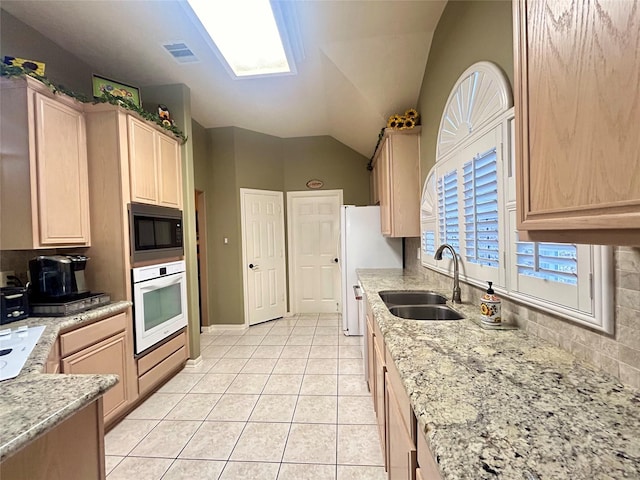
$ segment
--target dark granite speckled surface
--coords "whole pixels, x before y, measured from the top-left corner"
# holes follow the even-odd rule
[[[376,292],[383,290],[432,290],[421,277],[405,275],[401,270],[360,270],[359,276],[377,322],[409,396],[418,422],[418,430],[424,433],[444,479],[475,479],[640,479],[640,394],[624,386],[615,378],[577,359],[567,352],[519,330],[486,331],[467,318],[479,315],[476,304],[449,305],[466,316],[465,320],[440,322],[405,320],[391,315]]]
[[[79,326],[126,310],[132,303],[125,301],[120,301],[74,316],[55,318],[31,317],[2,327],[14,329],[23,325],[33,326],[45,324],[46,328],[28,359],[19,376],[13,379],[0,382],[0,461],[18,450],[36,437],[46,432],[91,402],[118,382],[117,375],[82,375],[48,374],[43,373],[47,358],[58,335],[61,330]]]

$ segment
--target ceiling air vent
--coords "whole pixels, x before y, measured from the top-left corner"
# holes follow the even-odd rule
[[[178,43],[163,44],[163,46],[175,60],[179,63],[192,63],[199,62],[199,60],[185,43],[177,42]]]

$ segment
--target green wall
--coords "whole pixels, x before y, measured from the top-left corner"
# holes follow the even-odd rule
[[[210,175],[210,163],[208,160],[210,149],[210,139],[207,130],[196,121],[192,119],[192,133],[194,164],[194,185],[197,190],[205,191],[208,188]]]
[[[227,127],[208,130],[211,149],[209,156],[211,178],[209,180],[211,189],[205,192],[207,200],[207,239],[209,286],[209,320],[204,324],[234,323],[243,323],[243,306],[241,264],[241,248],[239,224],[239,205],[237,198],[234,140],[234,127]],[[228,238],[228,243],[224,244],[224,238]]]
[[[513,86],[513,71],[512,10],[511,1],[496,1],[475,0],[448,2],[434,33],[418,103],[422,126],[421,139],[421,176],[423,181],[435,162],[437,135],[443,110],[451,90],[461,74],[470,66],[479,61],[489,61],[498,65],[504,72]]]
[[[279,191],[284,190],[284,169],[282,147],[282,139],[272,136],[240,128],[234,128],[235,165],[236,169],[237,187]],[[238,203],[240,198],[238,194]]]
[[[323,190],[343,189],[343,200],[345,204],[369,205],[369,185],[370,173],[366,168],[368,159],[330,136],[316,136],[312,137],[289,138],[283,140],[284,149],[283,153],[284,165],[284,191],[302,191],[307,190],[306,184],[309,179],[318,179],[324,182]],[[376,137],[372,136],[372,144]]]
[[[207,239],[209,286],[209,318],[204,320],[205,325],[244,323],[243,270],[241,237],[240,188],[247,188],[277,191],[294,191],[307,190],[306,183],[309,179],[320,179],[325,182],[324,189],[343,189],[345,203],[367,205],[369,197],[369,173],[366,169],[368,159],[329,136],[293,138],[284,139],[235,127],[226,127],[206,130],[209,143],[208,159],[196,158],[195,168],[197,188],[204,190],[207,200]],[[193,141],[200,144],[199,136]],[[194,147],[200,152],[201,147]]]
[[[74,91],[88,95],[92,92],[91,84],[92,74],[97,70],[87,64],[32,28],[3,10],[0,10],[0,54],[2,58],[6,55],[44,62],[46,66],[45,73],[50,80],[57,84],[61,84]]]
[[[141,96],[143,100],[145,111],[156,111],[158,104],[165,104],[171,113],[171,117],[189,140],[181,146],[182,174],[183,200],[183,216],[184,254],[186,266],[188,304],[190,357],[194,359],[200,357],[200,340],[199,286],[198,284],[196,243],[194,181],[194,161],[192,131],[190,88],[183,84],[151,86],[141,88]]]

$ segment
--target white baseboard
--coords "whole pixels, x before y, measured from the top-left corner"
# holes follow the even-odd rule
[[[186,363],[186,367],[195,367],[199,365],[203,362],[203,360],[202,356],[198,356],[197,358],[193,359],[188,359]]]
[[[202,326],[203,333],[212,333],[221,331],[236,330],[243,330],[247,328],[245,324],[213,324],[215,325]]]

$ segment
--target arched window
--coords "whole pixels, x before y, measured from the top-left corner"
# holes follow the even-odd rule
[[[462,74],[451,91],[441,119],[437,142],[436,163],[427,176],[422,193],[421,215],[422,264],[426,267],[449,274],[452,262],[433,260],[434,250],[442,243],[450,243],[459,254],[462,280],[483,287],[488,280],[504,296],[549,310],[574,321],[611,333],[613,328],[613,272],[612,249],[608,247],[554,243],[541,243],[521,241],[516,230],[515,156],[514,112],[509,83],[500,69],[489,62],[480,62],[473,65]]]

